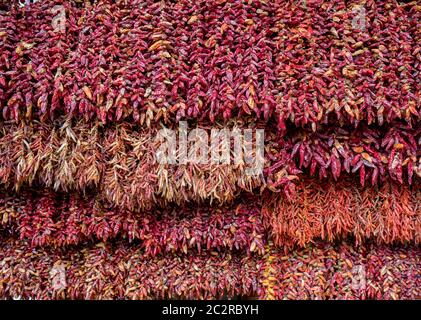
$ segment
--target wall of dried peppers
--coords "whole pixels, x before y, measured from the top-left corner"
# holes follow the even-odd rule
[[[0,1],[0,299],[210,299],[239,297],[265,299],[421,299],[421,7],[418,1],[380,0],[277,0],[273,1],[143,0],[46,0],[42,1]],[[181,120],[211,136],[213,130],[264,130],[263,168],[259,175],[248,175],[246,163],[160,163],[155,155],[161,144],[156,138],[163,127],[178,131]],[[221,141],[212,147],[223,148]],[[175,158],[182,156],[177,148]]]

